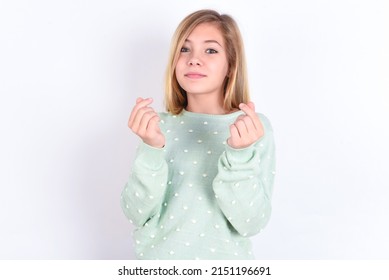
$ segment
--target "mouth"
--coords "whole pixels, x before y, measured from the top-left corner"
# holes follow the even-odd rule
[[[184,76],[190,79],[198,79],[206,77],[206,75],[200,73],[194,72],[190,72],[184,75]]]

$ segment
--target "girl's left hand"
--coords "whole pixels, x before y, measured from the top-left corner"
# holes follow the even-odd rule
[[[242,103],[238,106],[245,114],[238,117],[234,123],[230,127],[230,136],[227,140],[227,144],[231,147],[237,149],[245,148],[251,145],[261,138],[264,134],[263,126],[258,116],[255,111],[254,103],[250,102],[246,104]]]

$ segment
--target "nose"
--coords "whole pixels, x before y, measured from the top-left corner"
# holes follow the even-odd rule
[[[194,65],[200,66],[202,65],[201,61],[197,56],[193,55],[190,58],[189,56],[188,65],[191,66],[196,66]]]

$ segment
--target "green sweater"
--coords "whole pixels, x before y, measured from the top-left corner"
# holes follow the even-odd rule
[[[249,237],[259,233],[268,222],[271,212],[271,200],[275,170],[274,140],[271,126],[267,118],[262,113],[258,115],[264,127],[264,136],[251,146],[243,149],[233,149],[225,143],[229,135],[229,127],[243,111],[239,111],[225,115],[212,115],[193,113],[184,110],[179,116],[161,112],[160,128],[166,139],[166,145],[163,149],[154,148],[142,142],[138,149],[130,177],[121,195],[121,206],[126,216],[136,228],[134,232],[136,258],[146,259],[254,259]]]

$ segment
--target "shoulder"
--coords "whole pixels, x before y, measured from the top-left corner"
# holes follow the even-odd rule
[[[260,120],[263,126],[265,131],[268,132],[272,132],[273,130],[271,123],[268,117],[265,115],[261,113],[256,112],[256,113]]]

